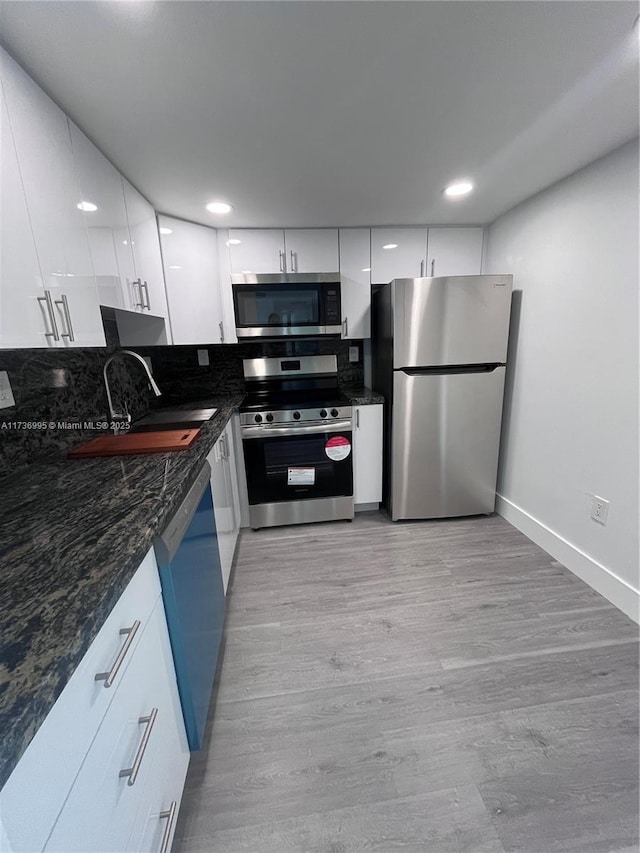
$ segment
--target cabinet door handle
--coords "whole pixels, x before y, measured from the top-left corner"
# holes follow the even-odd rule
[[[119,632],[121,636],[127,636],[126,640],[119,652],[112,666],[108,672],[102,672],[95,675],[95,681],[103,680],[105,689],[111,687],[124,660],[131,647],[135,636],[141,624],[140,620],[135,620],[131,627],[122,629]]]
[[[142,290],[142,283],[140,277],[139,279],[133,280],[132,284],[134,289],[134,296],[135,294],[135,288],[137,284],[139,291],[139,297],[140,301],[135,303],[135,307],[140,307],[144,309],[146,307],[143,299]]]
[[[61,337],[66,337],[71,341],[75,341],[70,312],[66,294],[61,294],[61,300],[55,300],[55,304],[62,306],[65,317],[67,328],[67,332],[62,332]]]
[[[345,317],[343,321],[343,332],[342,337],[343,339],[348,338],[348,317]]]
[[[119,772],[119,777],[124,778],[128,777],[127,786],[134,786],[141,765],[158,712],[158,708],[153,708],[149,715],[139,717],[138,724],[145,724],[145,729],[134,759],[132,766]]]
[[[143,289],[146,296],[146,303],[143,307],[148,308],[146,309],[151,310],[150,300],[149,293],[148,285],[147,281],[143,281],[141,287],[141,294]]]
[[[291,271],[294,272],[298,272],[298,268],[297,253],[292,250],[290,250],[291,267]]]
[[[51,326],[52,331],[46,331],[44,336],[48,338],[51,337],[56,341],[60,341],[60,336],[58,330],[53,308],[53,304],[49,290],[44,291],[45,296],[37,297],[37,301],[45,303]]]
[[[356,429],[359,429],[360,427],[360,412],[359,408],[356,408]]]
[[[224,334],[224,326],[222,321],[221,321],[217,324],[219,325],[220,339],[221,343],[224,343],[225,339]]]
[[[424,260],[421,260],[420,263],[420,277],[424,277]]]
[[[159,851],[159,853],[168,853],[169,849],[169,842],[177,814],[177,801],[172,801],[169,809],[159,813],[159,820],[167,820],[163,834]]]
[[[434,257],[431,261],[431,270],[430,274],[432,278],[433,277],[435,272],[435,259]]]
[[[280,271],[282,272],[286,272],[285,261],[285,252],[281,250],[279,250]]]

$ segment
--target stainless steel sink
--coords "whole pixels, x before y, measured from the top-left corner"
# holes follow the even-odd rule
[[[203,408],[185,409],[176,408],[153,411],[142,417],[131,426],[130,432],[143,432],[184,428],[197,428],[214,416],[217,412],[217,408]]]

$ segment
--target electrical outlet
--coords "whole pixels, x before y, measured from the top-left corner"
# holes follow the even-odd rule
[[[15,402],[7,371],[0,371],[0,409],[14,407]]]
[[[608,517],[609,505],[609,501],[594,495],[591,502],[591,518],[602,525],[606,525]]]
[[[349,346],[349,362],[359,362],[359,346]]]
[[[208,349],[197,349],[198,365],[201,366],[208,366],[210,363]]]

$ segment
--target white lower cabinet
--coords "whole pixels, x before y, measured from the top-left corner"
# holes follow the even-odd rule
[[[232,426],[229,422],[207,458],[211,468],[211,483],[217,536],[223,583],[226,594],[240,526],[239,497]]]
[[[382,404],[354,406],[353,416],[354,474],[354,502],[356,506],[363,504],[378,504],[382,499],[383,432],[383,408]]]
[[[178,694],[155,557],[149,552],[0,793],[3,853],[32,853],[36,851],[57,851],[61,853],[124,853],[140,849],[149,815],[159,797],[178,804],[190,758]],[[136,767],[135,778],[121,773]]]
[[[136,819],[144,802],[145,789],[154,780],[170,781],[172,769],[184,780],[188,763],[188,750],[182,720],[177,720],[173,692],[177,688],[168,679],[164,647],[168,640],[163,604],[159,599],[121,684],[118,693],[103,721],[44,850],[59,853],[87,853],[91,851],[131,851],[130,838],[136,827]]]

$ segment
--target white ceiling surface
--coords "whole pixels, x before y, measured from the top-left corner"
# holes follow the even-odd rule
[[[337,226],[431,223],[484,224],[517,203],[638,134],[638,36],[631,30],[639,9],[636,2],[184,2],[0,2],[0,31],[4,45],[160,211],[195,221],[238,226]],[[446,181],[470,176],[478,187],[472,196],[454,203],[440,195]],[[203,204],[215,198],[228,198],[236,207],[224,220],[206,213]]]

